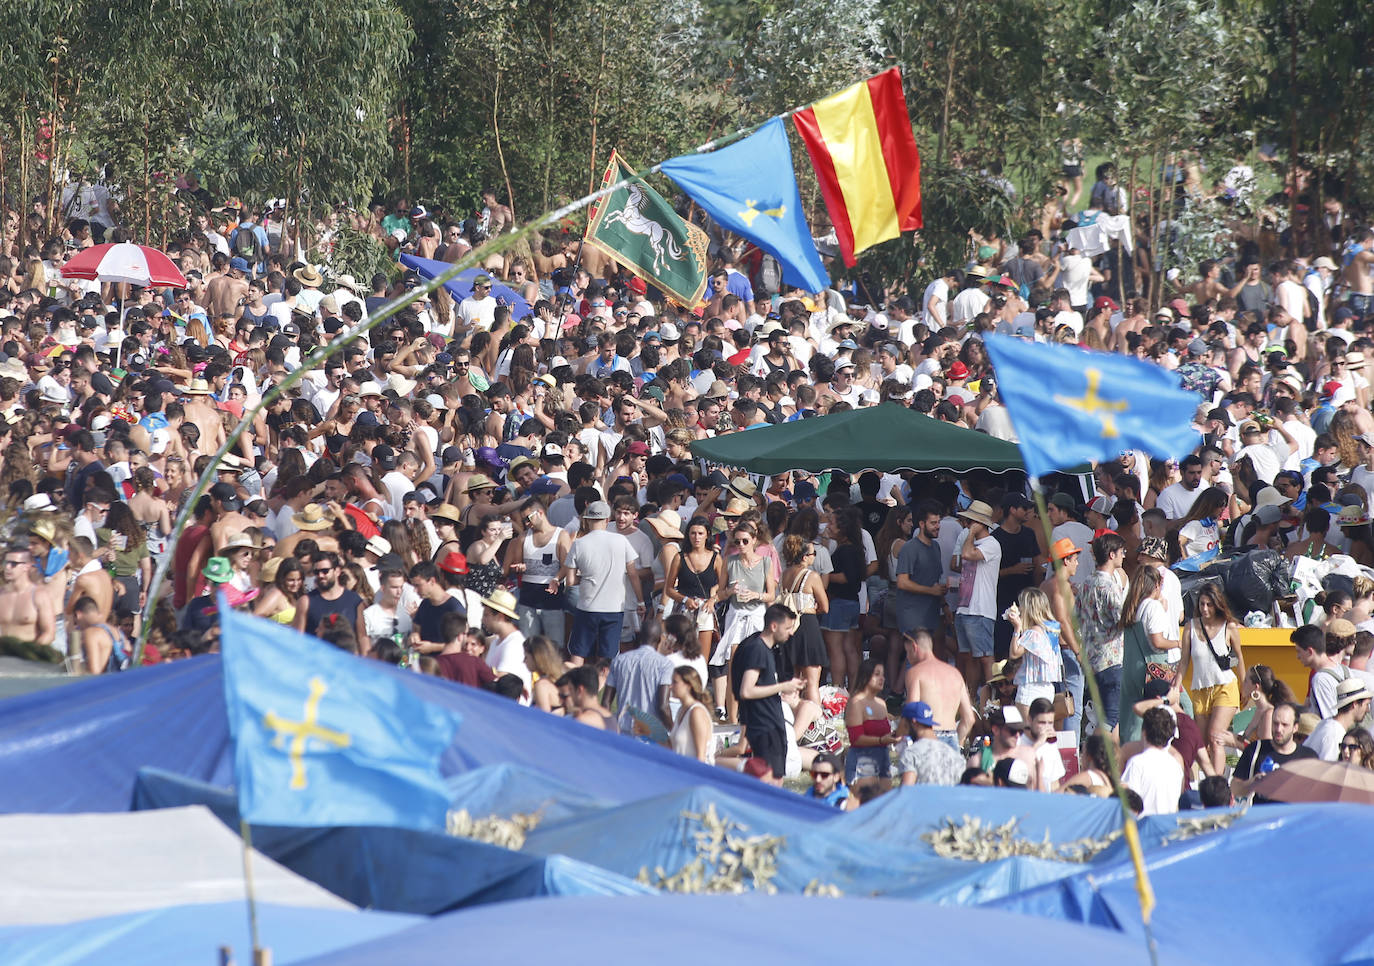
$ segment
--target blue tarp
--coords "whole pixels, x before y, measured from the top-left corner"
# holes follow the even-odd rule
[[[742,896],[677,895],[627,898],[574,898],[499,904],[447,915],[385,938],[317,957],[302,966],[375,966],[380,963],[556,963],[571,966],[603,966],[608,963],[698,966],[715,957],[761,966],[892,960],[907,957],[945,964],[1013,963],[1017,966],[1057,966],[1077,962],[1134,966],[1151,962],[1144,945],[1109,931],[981,909],[960,909],[878,899],[835,899],[751,894]],[[1159,959],[1162,966],[1178,966],[1201,961],[1170,954]],[[1206,961],[1215,961],[1216,941],[1207,946]]]
[[[627,895],[648,893],[652,890],[596,866],[561,856],[538,857],[436,832],[384,827],[291,828],[254,826],[251,833],[254,847],[277,862],[356,905],[380,910],[430,915],[476,904],[549,895]],[[237,833],[240,823],[233,792],[153,770],[141,771],[132,806],[137,810],[204,804]]]
[[[219,946],[231,946],[237,963],[249,964],[252,960],[246,905],[244,901],[182,906],[56,925],[0,927],[0,963],[4,966],[156,966],[162,964],[206,964],[217,962]],[[320,909],[258,904],[257,913],[261,942],[273,951],[273,961],[280,966],[393,935],[422,921],[417,917],[366,911]]]
[[[222,787],[233,785],[232,764],[218,654],[164,666],[93,678],[61,688],[0,702],[0,806],[0,812],[124,811],[129,805],[137,771],[147,765]],[[379,673],[397,674],[414,696],[457,710],[465,717],[454,747],[444,758],[445,774],[456,775],[489,765],[520,764],[548,775],[554,789],[574,788],[579,803],[589,797],[615,805],[700,785],[717,787],[748,803],[804,821],[826,821],[835,812],[792,793],[764,785],[746,776],[707,766],[661,748],[518,705],[493,693],[378,664]]]
[[[498,299],[503,299],[511,308],[511,320],[519,321],[532,313],[532,308],[526,300],[514,290],[494,278],[490,295]],[[401,254],[399,258],[402,265],[427,279],[432,279],[451,269],[452,263],[421,258],[407,254]],[[472,293],[472,280],[484,271],[476,267],[465,270],[444,284],[444,288],[458,301],[468,298]]]
[[[1157,903],[1152,919],[1153,932],[1164,950],[1210,950],[1214,960],[1222,947],[1226,958],[1241,962],[1333,964],[1374,961],[1374,934],[1368,914],[1372,898],[1366,863],[1374,848],[1374,812],[1362,805],[1257,806],[1229,829],[1149,850],[1146,861]],[[1099,862],[1072,877],[991,903],[992,907],[1117,929],[1138,942],[1143,933],[1132,865],[1125,857],[1112,862]]]

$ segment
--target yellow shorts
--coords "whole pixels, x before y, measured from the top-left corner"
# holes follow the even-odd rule
[[[1229,707],[1235,709],[1240,708],[1240,695],[1239,686],[1237,680],[1233,680],[1229,683],[1190,691],[1195,714],[1209,714],[1215,709],[1221,707]]]

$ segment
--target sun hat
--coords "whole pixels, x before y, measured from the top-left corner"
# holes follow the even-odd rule
[[[661,539],[682,539],[684,535],[681,528],[682,524],[681,515],[672,509],[665,509],[655,516],[647,518],[646,522]]]
[[[1065,537],[1055,541],[1051,547],[1051,555],[1053,560],[1064,560],[1071,556],[1080,552],[1080,548],[1075,545],[1069,538]]]
[[[1338,683],[1336,701],[1338,710],[1342,710],[1363,699],[1371,697],[1371,693],[1362,679],[1358,677],[1352,677]]]
[[[472,493],[481,490],[494,488],[498,485],[488,477],[478,474],[470,478],[465,488],[465,493]]]
[[[218,556],[227,556],[228,553],[239,549],[259,549],[254,543],[251,537],[246,532],[239,532],[231,535],[226,543],[219,547],[217,553]]]
[[[263,564],[260,569],[260,580],[265,585],[274,583],[281,565],[286,558],[280,557],[272,557]]]
[[[485,608],[496,611],[514,620],[519,620],[519,615],[516,609],[517,601],[516,596],[504,587],[498,587],[487,597],[482,598],[482,602]]]
[[[219,555],[209,558],[202,572],[202,576],[212,583],[217,584],[227,583],[233,576],[232,566],[229,560]]]
[[[1161,537],[1146,537],[1141,540],[1137,555],[1168,562],[1169,556],[1166,542]]]
[[[967,509],[959,512],[957,516],[961,518],[967,518],[991,527],[996,525],[992,517],[992,508],[986,503],[982,501],[973,501]]]
[[[430,520],[442,520],[458,526],[462,524],[460,511],[454,505],[447,503],[442,503],[430,510],[428,515]]]
[[[292,521],[300,530],[310,532],[328,529],[332,525],[331,521],[325,518],[322,508],[317,503],[308,503],[301,511],[292,515]]]
[[[438,564],[439,569],[448,573],[458,575],[466,574],[468,570],[468,562],[464,554],[455,550],[449,552]]]
[[[308,265],[300,268],[293,272],[293,277],[303,285],[307,287],[318,288],[324,281],[323,277],[317,269]]]
[[[368,538],[365,548],[366,552],[374,553],[379,557],[383,556],[391,552],[392,548],[390,541],[378,535],[374,535]]]
[[[29,528],[31,534],[38,537],[51,545],[55,545],[55,538],[56,534],[55,527],[52,521],[47,519],[41,519],[31,524]]]
[[[1339,527],[1350,527],[1367,525],[1371,520],[1363,507],[1356,506],[1345,506],[1341,508],[1337,522]]]

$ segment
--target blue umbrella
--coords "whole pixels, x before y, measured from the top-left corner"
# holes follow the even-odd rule
[[[512,320],[519,321],[532,313],[532,307],[519,293],[493,278],[491,295],[510,306]],[[402,253],[399,257],[402,265],[429,280],[437,277],[453,267],[451,263],[421,258]],[[472,280],[484,271],[478,268],[469,268],[445,283],[444,287],[458,302],[472,295]]]

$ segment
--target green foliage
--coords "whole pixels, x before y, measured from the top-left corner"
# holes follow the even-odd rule
[[[358,231],[347,225],[340,225],[327,260],[327,265],[333,275],[350,274],[362,284],[367,285],[375,274],[381,273],[393,278],[400,273],[399,264],[386,247],[371,234]]]

